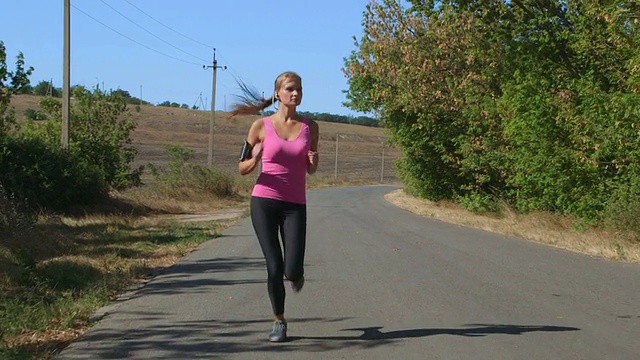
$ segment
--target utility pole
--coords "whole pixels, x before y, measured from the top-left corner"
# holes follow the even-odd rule
[[[212,87],[211,112],[209,135],[208,161],[208,166],[212,166],[213,162],[213,156],[214,134],[215,112],[215,105],[216,85],[217,69],[221,68],[226,71],[227,66],[218,66],[215,53],[216,49],[214,47],[213,60],[213,65],[209,66],[203,64],[203,69],[213,68]]]
[[[64,0],[64,23],[63,68],[63,88],[62,111],[62,129],[61,140],[63,148],[68,148],[69,144],[69,123],[70,101],[70,0]]]

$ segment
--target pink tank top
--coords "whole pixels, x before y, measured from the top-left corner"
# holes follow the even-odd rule
[[[306,176],[308,156],[307,154],[310,149],[311,137],[307,119],[302,119],[300,134],[293,140],[284,140],[278,135],[270,119],[266,117],[263,118],[264,126],[264,135],[261,171],[252,192],[253,196],[278,200],[300,204],[306,204]]]

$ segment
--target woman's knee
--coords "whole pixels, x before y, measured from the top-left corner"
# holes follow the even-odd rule
[[[280,267],[275,266],[271,267],[268,267],[267,271],[269,280],[278,280],[278,279],[282,280],[284,273],[283,269]]]
[[[290,270],[285,272],[285,276],[287,280],[292,281],[296,281],[303,277],[303,271],[300,270],[296,271],[292,271]]]

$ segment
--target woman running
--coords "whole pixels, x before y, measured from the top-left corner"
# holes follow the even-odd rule
[[[252,223],[266,262],[268,277],[268,292],[274,315],[274,322],[268,340],[274,342],[286,341],[287,335],[287,323],[284,316],[285,306],[285,289],[283,277],[290,281],[292,290],[299,293],[304,284],[304,264],[306,236],[306,175],[316,173],[319,158],[318,151],[319,127],[315,121],[301,117],[295,113],[302,100],[302,78],[294,72],[284,72],[275,79],[274,93],[271,98],[265,99],[248,90],[246,86],[241,86],[246,93],[242,104],[234,106],[232,114],[256,114],[279,101],[279,106],[275,114],[255,120],[251,125],[239,163],[239,172],[243,175],[251,173],[261,161],[261,171],[253,189],[250,203]]]

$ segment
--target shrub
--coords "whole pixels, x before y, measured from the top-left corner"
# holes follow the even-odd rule
[[[583,222],[598,223],[610,212],[633,207],[634,191],[624,190],[626,185],[640,183],[640,172],[634,169],[640,162],[640,52],[637,44],[640,39],[639,23],[628,20],[637,18],[637,9],[628,1],[617,0],[606,3],[584,2],[579,6],[569,6],[566,1],[535,2],[469,1],[463,2],[411,1],[407,2],[387,1],[371,2],[363,14],[363,35],[355,44],[356,48],[345,61],[344,74],[348,79],[347,106],[356,111],[379,114],[393,141],[403,152],[399,172],[410,193],[432,200],[453,199],[476,212],[491,209],[493,194],[499,194],[499,200],[522,212],[545,211],[572,216]],[[635,226],[623,211],[616,216],[618,226]],[[620,195],[610,200],[611,193]]]
[[[232,198],[238,195],[235,178],[231,173],[215,167],[205,167],[201,165],[187,163],[194,158],[194,151],[186,148],[180,145],[164,145],[164,153],[171,159],[166,167],[159,167],[149,163],[149,167],[154,178],[156,187],[163,187],[165,195],[179,197],[183,196],[184,191],[192,191],[201,192],[212,195],[219,198]]]
[[[130,146],[130,134],[135,127],[135,123],[131,120],[124,100],[121,96],[113,95],[106,95],[97,89],[92,92],[82,87],[76,87],[73,93],[75,99],[70,117],[69,150],[70,154],[97,169],[103,182],[116,189],[139,185],[142,168],[130,169],[138,150]],[[25,121],[22,128],[22,136],[43,141],[51,147],[59,147],[61,128],[61,104],[59,99],[48,97],[41,100],[40,105],[49,119],[42,122]]]
[[[24,114],[25,118],[29,119],[30,120],[43,120],[47,119],[45,114],[34,109],[28,108],[30,109],[25,110]]]
[[[495,198],[487,194],[475,192],[470,192],[456,199],[459,204],[463,206],[464,209],[468,211],[477,213],[498,212],[499,209],[498,202]]]
[[[3,170],[0,174],[0,181],[4,186],[6,192],[13,195],[18,199],[25,199],[31,208],[39,208],[51,210],[65,210],[74,205],[86,205],[93,204],[107,196],[107,186],[103,180],[99,169],[93,164],[59,148],[50,146],[38,139],[4,137],[4,143],[0,148],[0,166]]]
[[[35,212],[30,207],[27,201],[16,197],[15,194],[9,193],[5,190],[4,186],[0,182],[0,233],[4,236],[29,227],[35,223],[36,219]]]
[[[606,224],[620,230],[640,232],[640,184],[631,185],[631,184],[619,186],[616,190],[615,189],[607,205],[603,216]]]

